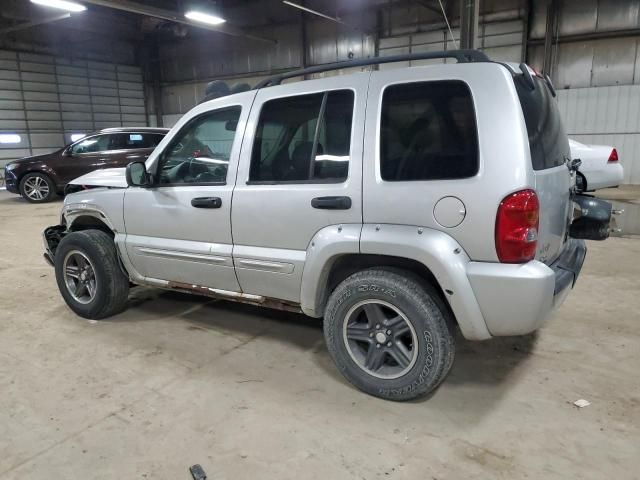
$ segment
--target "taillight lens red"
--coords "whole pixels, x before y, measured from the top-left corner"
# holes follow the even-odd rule
[[[608,159],[608,161],[609,163],[618,161],[618,157],[617,150],[614,148],[613,148]]]
[[[537,246],[539,219],[539,202],[535,191],[529,189],[516,192],[504,198],[499,206],[496,218],[495,239],[496,249],[499,260],[504,263],[524,263],[534,258]]]

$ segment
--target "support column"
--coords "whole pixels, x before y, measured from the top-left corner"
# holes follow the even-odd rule
[[[460,23],[460,49],[473,49],[479,46],[477,41],[479,12],[479,0],[461,0]]]
[[[547,5],[545,34],[544,43],[544,50],[543,69],[542,73],[551,76],[552,75],[553,61],[553,39],[557,36],[558,20],[558,4],[557,0],[549,0]]]

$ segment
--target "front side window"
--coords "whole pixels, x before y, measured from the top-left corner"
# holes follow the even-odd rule
[[[87,138],[79,142],[71,147],[71,154],[78,154],[93,153],[110,150],[111,144],[111,139],[112,135],[99,135]]]
[[[437,180],[467,178],[477,174],[479,165],[477,131],[474,108],[470,91],[466,84],[460,81],[432,81],[389,86],[385,89],[382,100],[380,154],[380,170],[382,179],[388,181]]]
[[[351,89],[276,99],[264,103],[261,111],[252,152],[249,180],[253,182],[289,182],[293,183],[316,182],[342,182],[347,178],[350,155],[351,130],[353,114],[354,95]]]
[[[161,156],[159,164],[159,184],[183,184],[224,183],[226,180],[229,161],[241,110],[239,106],[215,111],[199,116],[187,123],[166,148]]]

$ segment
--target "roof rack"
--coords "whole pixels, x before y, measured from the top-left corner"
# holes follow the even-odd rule
[[[338,62],[305,68],[291,71],[268,78],[257,84],[254,88],[257,89],[280,84],[283,80],[294,77],[310,74],[340,69],[406,61],[448,58],[455,58],[459,63],[480,62],[487,62],[491,60],[482,52],[478,50],[468,49],[459,49],[457,50],[440,51],[369,58]]]

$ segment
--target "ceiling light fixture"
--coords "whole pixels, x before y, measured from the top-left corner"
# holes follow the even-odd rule
[[[190,20],[211,25],[218,25],[226,22],[226,20],[218,16],[197,11],[189,11],[185,13],[185,17]]]
[[[87,10],[85,6],[74,2],[63,0],[31,0],[31,3],[37,4],[43,6],[61,9],[71,12],[79,12]]]
[[[22,140],[20,135],[11,133],[6,134],[2,133],[4,134],[0,134],[0,144],[16,144],[21,143]]]

